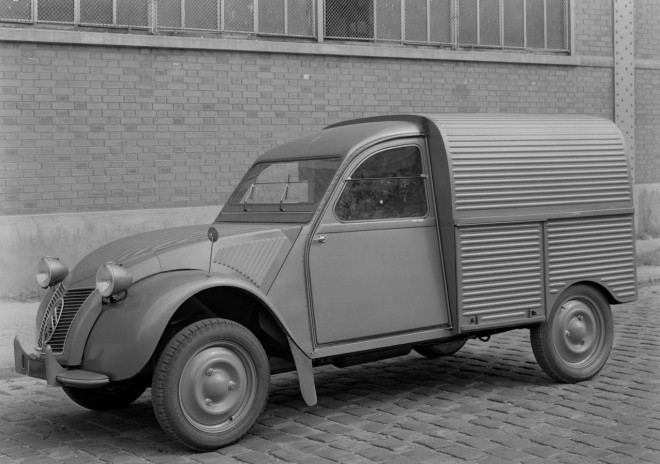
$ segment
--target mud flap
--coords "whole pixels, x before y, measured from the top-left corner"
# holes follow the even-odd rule
[[[317,403],[317,399],[315,387],[312,360],[306,356],[304,352],[293,342],[291,338],[287,337],[288,341],[294,360],[298,376],[301,393],[305,402],[309,406],[313,406]]]

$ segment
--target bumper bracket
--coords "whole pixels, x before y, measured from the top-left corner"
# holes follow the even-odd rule
[[[57,386],[66,386],[78,388],[92,388],[101,387],[109,384],[110,380],[106,375],[78,369],[68,369],[61,366],[55,357],[50,346],[47,344],[44,356],[39,356],[35,354],[27,354],[22,347],[18,338],[14,338],[14,346],[15,371],[20,374],[44,380],[46,380],[48,385]]]

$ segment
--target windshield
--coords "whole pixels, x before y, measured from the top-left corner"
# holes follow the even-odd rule
[[[233,211],[296,212],[309,212],[314,211],[316,204],[320,201],[341,162],[339,157],[332,158],[292,160],[258,163],[252,166],[232,195],[229,201],[229,205]]]

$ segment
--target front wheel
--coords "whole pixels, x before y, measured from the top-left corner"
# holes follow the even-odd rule
[[[609,304],[602,294],[592,287],[581,285],[577,285],[568,289],[556,302],[546,322],[532,328],[530,335],[533,352],[538,363],[547,374],[554,379],[562,382],[573,383],[591,379],[600,371],[608,359],[613,343],[613,320]]]
[[[245,327],[232,321],[221,319],[207,319],[192,324],[182,330],[171,339],[159,357],[152,383],[152,402],[156,417],[166,434],[191,449],[199,451],[208,451],[234,443],[249,431],[265,407],[268,398],[270,375],[267,355],[257,338]]]

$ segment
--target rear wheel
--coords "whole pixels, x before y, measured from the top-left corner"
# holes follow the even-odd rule
[[[270,375],[267,355],[257,338],[245,327],[232,321],[221,319],[207,319],[189,325],[171,339],[159,357],[152,383],[152,402],[156,416],[163,430],[172,438],[192,449],[201,451],[212,450],[236,442],[251,428],[265,407],[268,396]]]
[[[538,363],[549,376],[556,380],[569,383],[575,383],[593,378],[605,365],[613,344],[613,320],[609,304],[603,295],[594,288],[583,285],[577,285],[568,289],[556,302],[547,321],[533,328],[530,335],[533,352]]]
[[[440,357],[453,355],[461,349],[466,343],[468,338],[467,337],[445,342],[414,347],[414,350],[421,355],[431,359]]]
[[[63,391],[76,403],[85,408],[96,411],[102,411],[123,408],[127,407],[135,401],[146,389],[146,385],[141,382],[139,383],[129,384],[109,385],[97,388],[85,389],[69,387],[62,387]]]

